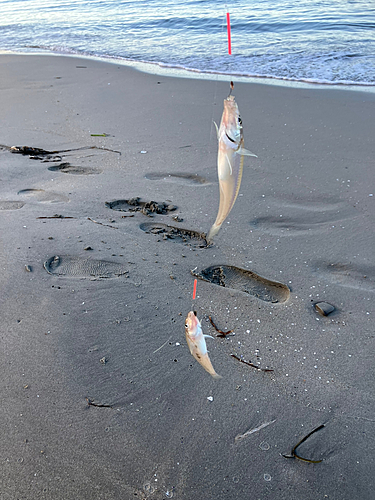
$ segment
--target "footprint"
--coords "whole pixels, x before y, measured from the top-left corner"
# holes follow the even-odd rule
[[[24,202],[18,201],[0,201],[0,210],[14,210],[21,209],[25,204]]]
[[[122,264],[114,262],[102,260],[87,259],[71,256],[53,256],[44,263],[45,270],[50,274],[68,277],[93,278],[112,278],[124,275],[127,275],[128,272]]]
[[[68,197],[64,195],[54,192],[49,192],[42,189],[25,189],[18,191],[18,195],[31,199],[33,199],[41,203],[55,203],[68,202],[70,201]]]
[[[78,175],[93,175],[102,173],[102,170],[90,167],[72,166],[70,163],[66,162],[59,165],[52,166],[47,169],[50,171],[56,171],[69,174]]]
[[[177,242],[196,247],[204,248],[208,246],[208,243],[206,239],[206,235],[204,233],[200,233],[196,231],[176,227],[161,223],[144,223],[140,225],[140,229],[146,232],[162,236],[162,238],[166,240],[170,239]]]
[[[323,262],[315,264],[315,272],[322,278],[331,282],[342,286],[360,290],[375,291],[375,267],[370,265],[368,266],[337,263],[329,264]]]
[[[253,227],[276,236],[296,236],[314,232],[323,232],[331,228],[332,226],[346,219],[340,218],[336,218],[330,217],[329,220],[324,221],[315,219],[315,220],[310,217],[299,216],[289,217],[266,216],[264,217],[260,217],[250,222]]]
[[[145,178],[149,180],[163,180],[167,182],[170,182],[185,185],[201,185],[208,184],[207,180],[203,177],[197,174],[179,173],[163,173],[156,172],[152,173],[145,174]]]
[[[109,208],[113,210],[127,212],[134,212],[138,211],[143,213],[143,214],[151,217],[155,214],[159,214],[164,215],[176,210],[177,206],[164,202],[159,203],[154,201],[144,202],[140,201],[140,197],[136,197],[128,200],[115,200],[111,202],[105,202],[105,205]]]
[[[313,200],[269,200],[270,206],[275,205],[272,209],[273,214],[259,217],[251,221],[250,225],[267,233],[278,236],[295,236],[330,230],[333,226],[348,219],[353,219],[358,215],[355,209],[340,201],[322,199]]]
[[[215,265],[207,268],[199,272],[195,272],[191,271],[192,275],[201,279],[220,286],[241,291],[267,302],[278,303],[282,303],[287,301],[290,295],[289,287],[279,282],[272,281],[262,277],[251,271],[233,266],[223,265]]]

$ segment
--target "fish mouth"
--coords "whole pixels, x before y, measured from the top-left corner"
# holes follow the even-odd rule
[[[195,330],[199,322],[198,318],[197,317],[197,312],[195,311],[190,311],[188,314],[186,321],[186,325],[185,325],[188,329],[190,331]]]

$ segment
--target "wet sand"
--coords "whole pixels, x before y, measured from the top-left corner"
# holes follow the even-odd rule
[[[217,216],[218,200],[216,135],[212,120],[219,122],[228,83],[162,77],[107,63],[71,57],[0,55],[0,163],[1,409],[1,499],[98,499],[286,499],[291,500],[372,498],[374,461],[374,228],[374,94],[332,89],[294,89],[267,85],[235,83],[235,93],[244,125],[245,146],[259,156],[246,159],[240,194],[213,246],[206,248],[204,236]],[[193,306],[206,334],[217,335],[208,317],[223,331],[234,330],[234,335],[207,341],[210,359],[221,380],[214,380],[191,356],[185,341],[184,321]],[[165,210],[138,210],[128,201],[138,197],[140,205],[155,200]],[[334,311],[323,317],[313,306],[323,301],[334,306]],[[41,148],[43,152],[13,153],[11,146]],[[193,274],[200,275],[196,300],[192,304]],[[324,423],[322,427],[294,449],[300,440]]]

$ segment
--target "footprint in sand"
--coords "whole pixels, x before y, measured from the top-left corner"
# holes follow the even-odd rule
[[[109,208],[113,210],[125,212],[140,212],[146,215],[151,217],[155,214],[164,215],[176,210],[177,206],[171,204],[166,202],[159,203],[154,201],[145,202],[141,201],[139,197],[135,197],[127,200],[116,200],[109,202],[105,202],[105,205]]]
[[[360,290],[375,291],[375,267],[371,265],[365,266],[349,264],[320,262],[314,265],[314,270],[316,274],[318,274],[320,278],[335,284],[346,287]]]
[[[269,280],[260,276],[253,272],[248,270],[232,266],[224,265],[215,265],[198,272],[191,271],[192,275],[202,280],[227,288],[237,290],[256,297],[266,302],[279,303],[284,303],[289,299],[290,293],[290,289],[285,285],[279,282]]]
[[[145,175],[145,178],[152,181],[159,180],[163,180],[163,181],[175,183],[183,185],[192,185],[196,186],[209,184],[205,178],[197,174],[181,173],[163,173],[155,172],[153,173],[149,173]]]
[[[88,167],[74,166],[67,162],[66,162],[59,165],[52,166],[47,169],[50,171],[58,171],[58,172],[70,174],[75,175],[94,175],[102,173],[102,170],[96,168]]]
[[[154,234],[160,236],[165,240],[173,240],[173,241],[195,247],[204,248],[209,246],[204,233],[200,233],[189,229],[179,228],[165,224],[161,223],[144,223],[140,225],[140,229],[148,233]]]
[[[357,217],[357,213],[355,209],[342,201],[328,200],[324,199],[312,200],[283,199],[279,200],[274,199],[269,202],[269,208],[272,208],[273,214],[262,216],[252,220],[249,224],[253,227],[267,233],[278,236],[294,236],[310,234],[314,232],[318,232],[322,233],[331,229],[332,225],[350,219]]]
[[[49,192],[42,189],[25,189],[18,191],[18,195],[26,198],[32,200],[34,200],[40,203],[57,203],[68,202],[70,201],[68,197],[64,195],[54,192]]]
[[[88,259],[72,256],[60,255],[62,256],[54,256],[48,259],[44,264],[44,268],[49,274],[66,277],[79,278],[113,278],[126,275],[128,274],[128,270],[120,263],[102,260]]]
[[[0,211],[3,210],[14,210],[21,209],[25,204],[24,202],[18,201],[7,201],[3,200],[5,201],[0,201]]]

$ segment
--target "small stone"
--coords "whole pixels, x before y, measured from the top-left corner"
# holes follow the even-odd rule
[[[335,307],[332,305],[328,303],[324,302],[320,302],[315,304],[315,309],[319,314],[323,316],[327,316],[335,310]]]
[[[94,249],[90,246],[88,246],[83,249],[86,251],[90,251]]]
[[[28,272],[32,272],[32,267],[29,265],[25,265],[25,270]]]
[[[100,359],[100,363],[102,364],[106,364],[107,360],[107,359],[104,355],[104,357]]]

